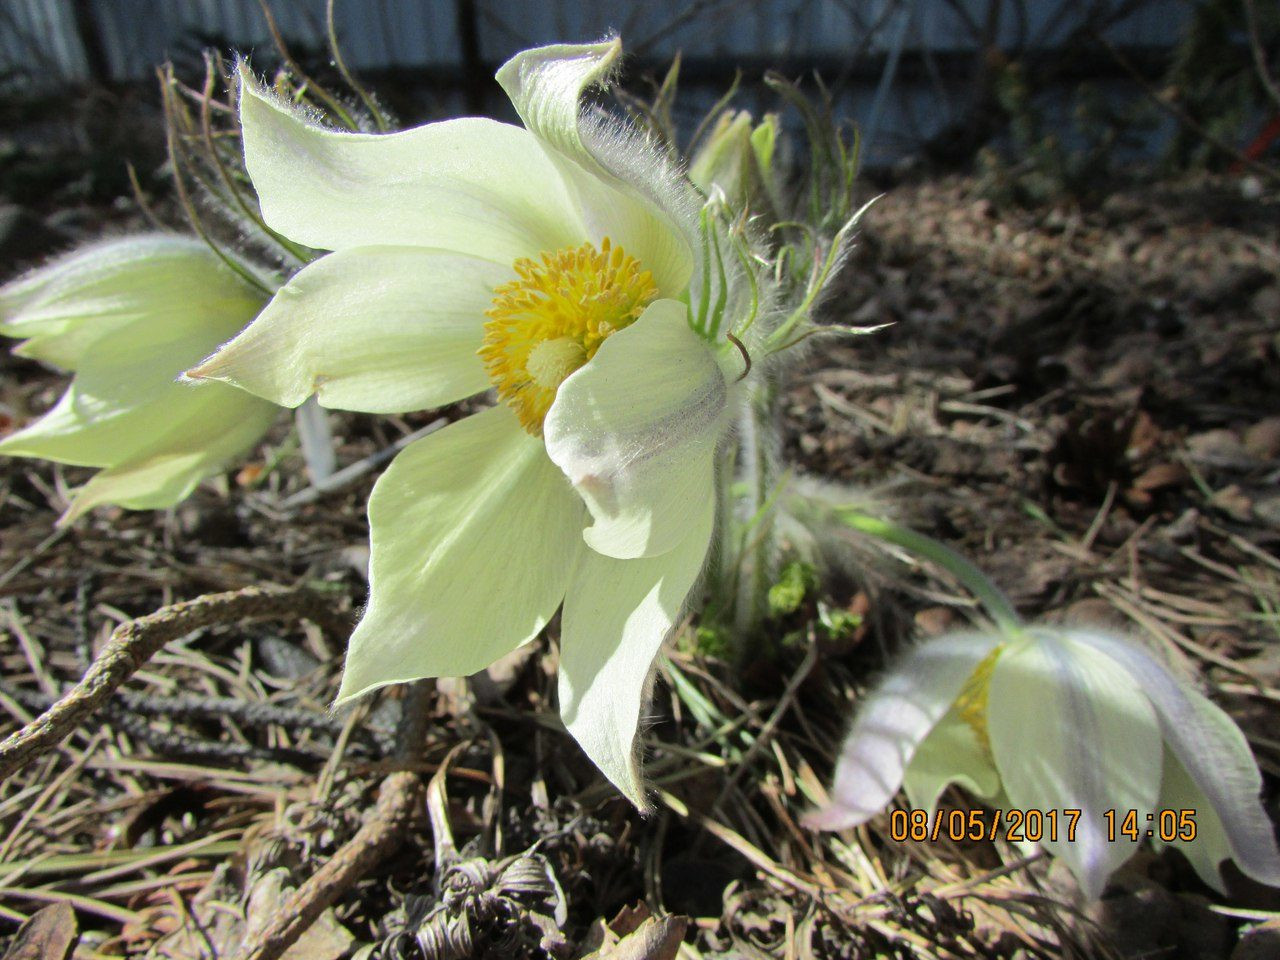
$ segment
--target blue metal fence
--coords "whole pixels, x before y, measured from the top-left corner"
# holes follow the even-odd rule
[[[345,59],[357,71],[429,69],[457,73],[454,95],[442,98],[448,106],[462,108],[457,88],[479,64],[488,70],[523,47],[551,42],[588,40],[619,31],[629,50],[656,64],[681,51],[690,62],[702,64],[702,78],[683,85],[693,110],[709,105],[726,84],[736,63],[758,68],[781,62],[798,74],[809,64],[847,75],[840,87],[840,110],[877,134],[871,159],[892,159],[902,142],[929,136],[962,115],[963,82],[936,69],[939,60],[961,61],[992,45],[1019,50],[1052,50],[1067,41],[1089,15],[1115,15],[1105,36],[1124,48],[1166,48],[1175,43],[1191,12],[1185,0],[843,0],[470,0],[336,0],[335,21]],[[15,83],[50,84],[90,80],[133,81],[149,78],[157,64],[212,43],[250,53],[270,48],[270,36],[258,0],[0,0],[0,74]],[[281,33],[298,48],[323,49],[326,42],[325,0],[268,0]],[[910,76],[892,76],[900,54],[912,55],[925,66]]]

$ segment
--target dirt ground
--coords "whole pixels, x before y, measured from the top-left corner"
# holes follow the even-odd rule
[[[1235,177],[1127,188],[1093,208],[996,208],[963,178],[899,185],[873,206],[828,316],[850,323],[893,323],[881,333],[813,351],[787,396],[787,456],[810,474],[865,486],[909,523],[963,551],[1007,591],[1023,615],[1115,625],[1177,650],[1246,731],[1266,778],[1268,809],[1276,816],[1280,763],[1280,195],[1246,199]],[[776,629],[811,641],[784,643],[740,670],[681,640],[664,670],[646,736],[658,811],[644,819],[603,787],[555,718],[553,645],[543,640],[479,678],[416,689],[431,718],[409,768],[422,773],[403,834],[346,882],[323,878],[337,898],[288,957],[338,959],[369,943],[374,957],[674,957],[777,957],[1059,957],[1259,958],[1280,955],[1280,895],[1234,874],[1225,898],[1201,884],[1178,853],[1139,852],[1097,905],[1078,904],[1070,877],[1048,859],[989,844],[893,843],[884,818],[849,834],[815,837],[797,822],[822,794],[848,713],[879,665],[912,632],[931,634],[963,620],[960,591],[935,570],[904,567],[857,584],[831,584]],[[397,761],[394,733],[405,693],[395,689],[346,714],[329,714],[347,625],[365,598],[365,502],[372,479],[292,509],[283,502],[306,484],[284,422],[256,459],[165,514],[100,510],[67,531],[52,525],[83,471],[17,459],[0,462],[0,706],[6,735],[61,694],[118,625],[178,600],[257,585],[306,586],[332,616],[210,626],[169,645],[70,739],[0,786],[0,937],[50,903],[72,907],[39,915],[44,944],[79,942],[75,956],[225,957],[299,903],[289,893],[326,864],[342,865]],[[0,360],[0,430],[24,423],[54,402],[61,378],[23,360]],[[335,417],[340,462],[353,462],[430,422],[431,416]],[[813,645],[817,601],[866,615],[854,635]]]

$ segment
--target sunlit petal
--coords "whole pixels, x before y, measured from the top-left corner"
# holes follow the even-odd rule
[[[702,515],[705,503],[714,496],[714,455],[727,424],[729,389],[726,377],[706,343],[689,329],[683,304],[660,299],[633,324],[607,338],[593,360],[564,381],[545,421],[547,453],[564,471],[584,499],[596,523],[583,534],[594,550],[617,559],[660,555],[680,542]]]
[[[366,247],[334,253],[310,264],[289,281],[247,329],[188,375],[223,380],[284,406],[296,407],[314,392],[323,406],[374,413],[406,412],[443,406],[487,389],[490,383],[477,352],[482,340],[482,324],[496,285],[509,277],[511,268],[482,259],[420,248]]]
[[[562,174],[582,213],[589,238],[595,241],[607,236],[637,257],[654,276],[664,296],[679,295],[693,274],[693,198],[685,183],[656,147],[633,132],[581,110],[583,92],[605,81],[622,53],[617,38],[597,44],[549,46],[523,51],[504,64],[496,76],[528,129],[548,148],[548,155]]]
[[[499,405],[460,421],[414,443],[401,452],[376,484],[369,503],[371,544],[369,604],[351,639],[338,700],[345,701],[387,684],[437,676],[459,676],[476,672],[537,635],[560,605],[581,547],[582,505],[557,468],[547,459],[541,444],[522,429],[511,410]]]
[[[311,122],[267,92],[242,67],[240,105],[246,164],[268,225],[298,243],[326,251],[380,244],[438,247],[510,264],[515,258],[579,243],[585,232],[555,167],[544,155],[533,136],[521,128],[481,118],[465,118],[430,124],[399,133],[375,135],[328,130]]]
[[[660,557],[621,561],[583,549],[568,590],[563,613],[559,678],[560,711],[567,728],[604,774],[640,809],[648,809],[637,760],[636,731],[652,677],[654,659],[677,623],[706,558],[712,533],[714,503],[704,499],[701,512],[680,543]]]
[[[1271,822],[1259,799],[1263,780],[1245,737],[1228,715],[1136,644],[1089,631],[1074,631],[1070,635],[1077,641],[1101,652],[1123,667],[1133,684],[1138,685],[1155,709],[1164,741],[1218,818],[1230,844],[1231,856],[1243,872],[1261,882],[1280,887],[1280,857]]]

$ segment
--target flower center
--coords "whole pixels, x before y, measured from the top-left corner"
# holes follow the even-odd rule
[[[632,323],[658,295],[651,273],[605,237],[598,250],[592,243],[540,255],[539,260],[520,258],[513,265],[518,278],[496,288],[484,328],[484,339],[479,354],[500,398],[513,407],[526,431],[540,437],[543,423],[561,382],[592,358],[607,337]]]
[[[997,646],[980,662],[966,681],[953,706],[959,717],[967,723],[974,732],[984,751],[990,756],[991,751],[987,720],[987,714],[991,679],[995,666],[1003,647]]]

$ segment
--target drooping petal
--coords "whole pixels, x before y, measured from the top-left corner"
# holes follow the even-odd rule
[[[838,760],[829,805],[806,816],[805,824],[817,829],[837,830],[857,826],[884,810],[902,785],[905,775],[923,740],[950,709],[967,680],[1000,640],[983,634],[952,634],[914,646],[890,670],[858,710]]]
[[[659,299],[636,322],[606,339],[593,359],[562,383],[543,427],[549,456],[563,469],[585,501],[596,523],[583,534],[588,544],[603,555],[624,559],[657,555],[675,547],[701,516],[704,503],[714,495],[714,454],[727,425],[729,384],[712,351],[688,326],[683,304]]]
[[[133,509],[154,509],[172,505],[187,497],[199,482],[248,449],[269,429],[280,408],[225,384],[180,384],[173,378],[192,351],[179,351],[177,361],[164,362],[165,351],[152,353],[146,340],[132,338],[130,326],[92,345],[75,378],[57,404],[39,420],[0,441],[0,454],[105,468],[77,492],[61,523],[70,523],[94,506],[110,503]],[[208,339],[199,339],[195,350],[208,350]]]
[[[501,67],[496,76],[527,128],[548,148],[548,155],[561,172],[581,210],[590,239],[598,243],[605,235],[643,263],[665,296],[679,296],[693,275],[693,201],[686,184],[655,147],[633,131],[597,118],[588,120],[581,108],[582,95],[589,88],[605,81],[621,54],[621,43],[617,38],[597,44],[547,46],[520,52]]]
[[[1221,862],[1234,856],[1228,832],[1209,801],[1171,750],[1164,751],[1163,777],[1157,817],[1162,819],[1153,824],[1153,845],[1157,850],[1168,845],[1176,846],[1188,859],[1200,879],[1220,893],[1227,893],[1221,872]],[[1194,840],[1179,839],[1167,844],[1160,839],[1161,830],[1173,829],[1166,836],[1192,829],[1193,824]]]
[[[213,384],[195,389],[219,391],[219,397],[189,409],[171,409],[170,429],[128,458],[103,469],[77,491],[71,504],[59,521],[59,525],[70,524],[94,506],[111,503],[131,509],[156,509],[169,506],[186,498],[201,481],[250,449],[264,434],[278,415],[278,409],[236,389]]]
[[[1001,782],[989,753],[971,726],[952,709],[941,719],[920,744],[910,762],[903,778],[903,788],[912,807],[926,810],[932,815],[945,788],[955,782],[979,798],[990,801],[1001,792]]]
[[[136,345],[158,348],[202,335],[210,346],[234,333],[259,309],[264,297],[221,262],[205,243],[197,239],[175,235],[155,234],[99,242],[78,249],[0,288],[0,334],[27,340],[15,352],[69,370],[77,369],[89,346],[108,334],[131,326],[130,337]]]
[[[451,425],[412,444],[399,454],[376,484],[369,501],[371,544],[369,604],[351,639],[338,701],[346,701],[387,684],[437,676],[459,676],[476,672],[537,635],[560,605],[579,550],[584,513],[580,502],[556,467],[547,459],[540,442],[525,432],[507,406],[497,406]]]
[[[156,362],[143,354],[128,364],[107,365],[96,361],[81,370],[57,404],[40,419],[0,441],[0,454],[38,458],[80,466],[110,467],[165,453],[192,453],[200,446],[218,442],[223,432],[236,432],[247,418],[259,426],[261,435],[278,414],[278,407],[223,384],[180,384],[155,371]]]
[[[621,561],[583,549],[568,589],[563,613],[559,676],[559,703],[565,725],[599,769],[641,810],[647,809],[636,753],[636,731],[652,677],[653,663],[662,645],[674,629],[703,566],[710,543],[715,512],[712,500],[706,500],[685,538],[670,551],[658,557]]]
[[[1067,864],[1091,900],[1100,896],[1108,876],[1136,851],[1128,840],[1107,840],[1105,810],[1134,811],[1144,828],[1159,796],[1162,744],[1154,710],[1126,673],[1114,661],[1090,647],[1064,638],[1036,636],[1013,642],[997,660],[989,688],[988,733],[997,770],[1012,804],[1019,809],[1080,810],[1074,841],[1061,831],[1055,840],[1047,834],[1041,844]]]
[[[491,304],[494,287],[509,278],[512,267],[477,258],[412,247],[363,247],[332,253],[306,266],[285,285],[251,325],[188,375],[225,381],[284,406],[296,407],[314,392],[323,406],[374,413],[399,413],[442,406],[487,389],[490,383],[477,352],[482,342],[484,312]]]
[[[1220,820],[1230,844],[1232,857],[1243,872],[1262,883],[1280,887],[1280,857],[1271,823],[1259,799],[1263,780],[1244,735],[1224,711],[1180,679],[1166,666],[1136,644],[1091,631],[1071,631],[1071,638],[1108,656],[1128,673],[1131,683],[1138,685],[1156,711],[1163,739]]]
[[[246,164],[268,225],[294,241],[319,249],[336,250],[365,245],[402,245],[436,247],[510,264],[514,259],[581,243],[584,233],[558,172],[527,130],[483,118],[465,118],[434,123],[398,133],[374,135],[331,131],[309,122],[262,89],[242,67],[239,100]]]

